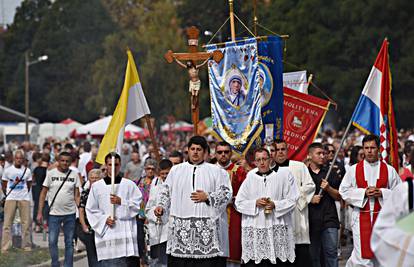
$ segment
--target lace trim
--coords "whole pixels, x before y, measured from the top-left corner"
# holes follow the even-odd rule
[[[292,263],[295,259],[295,241],[292,228],[284,225],[275,225],[272,227],[266,228],[242,227],[242,261],[245,263],[252,259],[257,264],[266,259],[270,260],[272,264],[276,264],[276,258],[278,258],[284,262],[288,260]]]
[[[166,184],[164,183],[159,185],[158,197],[158,201],[157,206],[160,206],[164,208],[162,209],[168,210],[170,206],[170,197],[169,186]]]
[[[223,251],[220,249],[219,240],[219,223],[218,219],[204,218],[197,218],[193,217],[187,218],[183,218],[171,217],[171,221],[169,227],[169,237],[167,245],[167,253],[175,257],[196,258],[209,258],[223,255]]]
[[[218,190],[214,192],[211,192],[207,195],[209,195],[209,199],[211,204],[214,208],[218,208],[226,206],[229,201],[232,197],[232,193],[229,187],[225,186],[226,185],[221,185]]]

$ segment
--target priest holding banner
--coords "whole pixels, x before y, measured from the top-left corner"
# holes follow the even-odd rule
[[[346,266],[376,266],[377,264],[374,259],[374,255],[371,249],[370,242],[373,225],[384,203],[390,195],[392,190],[401,182],[401,180],[394,168],[379,159],[380,139],[374,135],[366,135],[362,141],[365,159],[357,164],[353,165],[345,175],[339,189],[339,193],[344,200],[353,207],[352,218],[352,222],[353,242],[354,248]]]

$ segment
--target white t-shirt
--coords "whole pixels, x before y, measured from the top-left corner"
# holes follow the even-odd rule
[[[85,152],[81,154],[80,153],[78,167],[79,173],[83,174],[85,168],[87,163],[91,160],[91,152]]]
[[[50,215],[67,215],[76,213],[75,192],[75,188],[79,188],[80,184],[79,177],[78,173],[71,171],[68,178],[59,192],[50,211]],[[56,168],[48,171],[45,179],[43,185],[48,188],[47,200],[49,205],[51,204],[53,199],[55,196],[57,191],[65,179],[68,173],[62,173]]]
[[[19,168],[17,168],[13,165],[8,168],[4,170],[2,177],[2,181],[8,181],[7,186],[7,194],[13,188],[14,184],[17,179],[23,179],[16,186],[10,194],[8,195],[7,200],[26,200],[31,201],[31,195],[28,189],[27,184],[28,181],[32,181],[32,176],[29,168],[22,166]],[[26,171],[23,178],[22,177],[26,168]]]

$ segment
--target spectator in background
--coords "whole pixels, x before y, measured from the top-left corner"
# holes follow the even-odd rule
[[[131,161],[127,163],[125,170],[125,174],[124,177],[127,178],[128,178],[133,181],[138,181],[142,176],[144,167],[138,152],[132,152],[131,155]]]
[[[87,163],[84,169],[84,172],[82,173],[81,174],[84,179],[85,182],[88,178],[87,175],[92,169],[99,169],[100,165],[100,164],[96,162],[96,158],[98,153],[98,148],[96,147],[92,147],[91,152],[91,158]]]
[[[58,167],[48,171],[44,182],[39,201],[39,205],[37,219],[39,223],[43,222],[43,207],[47,196],[50,211],[48,223],[49,229],[49,249],[52,261],[52,267],[60,266],[59,262],[58,239],[60,229],[63,223],[63,228],[65,247],[65,255],[64,266],[73,266],[73,238],[75,230],[76,208],[79,204],[80,199],[79,188],[80,186],[79,175],[71,170],[69,167],[71,163],[72,159],[70,154],[66,152],[60,152],[58,159]]]
[[[31,251],[30,233],[29,230],[31,222],[30,215],[30,202],[31,200],[30,191],[32,183],[32,177],[30,169],[23,165],[25,158],[24,152],[21,150],[16,150],[14,153],[14,165],[6,169],[5,170],[2,177],[2,187],[3,193],[8,196],[5,201],[4,212],[4,220],[2,241],[1,248],[2,254],[6,253],[11,246],[10,229],[15,216],[16,210],[19,209],[19,211],[22,227],[22,248],[26,251]]]
[[[64,145],[64,149],[63,150],[69,153],[71,153],[76,151],[76,149],[74,149],[73,145],[69,143],[67,143]]]
[[[0,177],[2,177],[4,171],[5,163],[5,156],[6,155],[2,154],[0,156]]]
[[[58,156],[60,152],[62,147],[60,143],[54,143],[53,145],[53,149],[51,153],[51,160],[53,163],[57,161],[57,156]]]
[[[179,164],[183,162],[183,154],[180,152],[176,150],[174,150],[174,152],[173,150],[169,156],[169,160],[174,164],[172,165],[176,165]]]
[[[91,160],[91,155],[92,157],[91,151],[92,147],[90,142],[86,141],[83,144],[83,151],[84,151],[79,157],[79,162],[78,167],[79,171],[81,174],[84,173],[84,170],[87,163]]]
[[[152,180],[154,179],[157,169],[157,162],[152,159],[147,159],[144,166],[145,176],[140,178],[136,183],[142,195],[142,201],[140,205],[140,209],[138,215],[137,225],[138,237],[138,246],[139,252],[141,259],[141,264],[148,264],[148,260],[145,254],[144,226],[146,219],[145,209],[148,201],[151,187]]]
[[[40,193],[41,192],[43,183],[45,179],[50,160],[50,155],[48,154],[43,153],[41,157],[41,161],[39,165],[33,171],[33,172],[32,195],[34,204],[33,211],[33,218],[36,218],[36,216],[38,212]],[[37,232],[41,232],[40,228],[43,224],[45,229],[47,227],[45,223],[47,222],[48,218],[48,206],[46,202],[45,204],[43,214],[44,222],[37,222],[35,219],[35,231]]]
[[[4,169],[6,169],[11,166],[13,165],[13,153],[10,151],[6,151],[5,154],[5,160]]]
[[[413,156],[411,152],[410,157],[410,164],[406,167],[405,168],[404,163],[402,158],[403,158],[401,154],[399,154],[399,168],[398,173],[402,181],[404,181],[408,178],[413,177],[413,175],[411,171],[411,167],[412,157]]]
[[[70,154],[72,160],[71,164],[69,168],[74,172],[78,174],[79,178],[79,179],[81,186],[83,185],[85,181],[84,180],[80,173],[78,166],[79,162],[79,156],[78,152],[75,151],[71,153]]]
[[[33,171],[36,167],[40,165],[41,161],[41,158],[42,154],[38,152],[33,152],[32,155],[32,160],[30,165],[30,169],[33,173]]]
[[[125,142],[122,146],[122,150],[120,155],[121,157],[121,168],[120,170],[122,174],[125,174],[126,167],[127,163],[131,160],[131,156],[132,148],[130,144],[126,143]]]
[[[322,143],[312,143],[308,148],[309,167],[308,170],[316,187],[314,196],[312,197],[311,202],[308,206],[309,210],[309,218],[310,248],[310,253],[313,267],[321,267],[321,251],[323,254],[326,267],[338,267],[338,257],[337,252],[339,221],[335,201],[341,199],[338,190],[341,180],[336,172],[331,172],[330,176],[325,180],[328,170],[325,164],[325,151]]]
[[[185,146],[184,146],[182,150],[183,152],[182,151],[184,158],[184,162],[187,162],[188,160],[188,149],[187,145]]]
[[[89,184],[83,188],[80,199],[79,212],[79,218],[81,229],[77,229],[77,234],[79,238],[85,245],[87,253],[88,263],[88,267],[94,267],[99,266],[96,250],[95,242],[94,238],[95,234],[88,221],[85,210],[86,205],[89,194],[92,184],[98,181],[102,178],[102,174],[101,170],[97,169],[93,169],[87,174],[88,178]]]

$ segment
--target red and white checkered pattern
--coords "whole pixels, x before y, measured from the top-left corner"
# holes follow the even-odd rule
[[[385,125],[382,120],[380,128],[380,152],[382,159],[388,162],[388,158],[389,154],[388,152],[389,148],[389,143],[387,137],[387,130]]]

